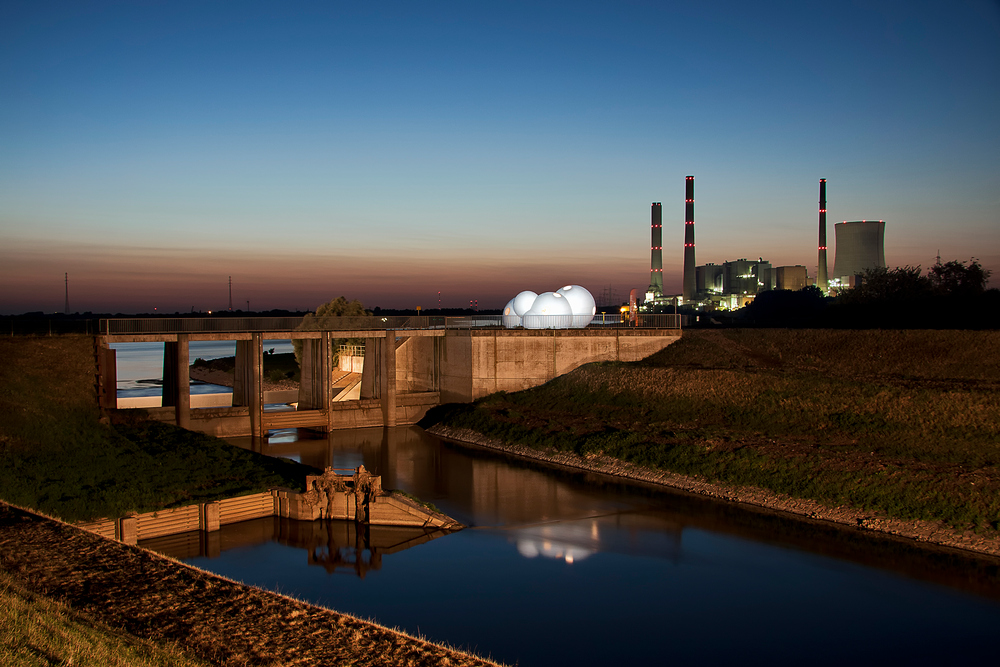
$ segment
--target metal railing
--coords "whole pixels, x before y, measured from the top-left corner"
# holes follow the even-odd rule
[[[288,332],[304,330],[321,331],[351,331],[435,329],[493,329],[506,328],[503,315],[470,315],[456,317],[430,316],[298,317],[270,318],[122,318],[100,320],[99,332],[104,335],[124,335],[194,333]],[[573,327],[573,317],[567,315],[531,316],[526,323],[529,329],[567,329],[576,328],[599,329],[681,329],[681,316],[670,314],[640,314],[633,319],[616,314],[599,314],[585,327]]]

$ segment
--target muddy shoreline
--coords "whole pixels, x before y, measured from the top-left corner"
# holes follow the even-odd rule
[[[970,530],[959,531],[941,522],[893,519],[879,514],[846,507],[831,507],[812,500],[794,498],[756,487],[740,487],[710,482],[674,473],[646,468],[605,456],[582,456],[553,450],[538,450],[488,437],[468,429],[459,429],[437,424],[425,430],[433,435],[455,443],[507,454],[515,457],[668,488],[814,520],[825,521],[858,530],[874,532],[938,547],[950,548],[1000,558],[1000,537],[982,536]]]

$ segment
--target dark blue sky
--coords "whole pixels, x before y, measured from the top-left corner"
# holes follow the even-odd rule
[[[228,275],[234,276],[234,299],[257,308],[311,308],[335,295],[359,296],[367,305],[435,307],[439,289],[444,305],[480,304],[498,307],[521,288],[542,291],[577,282],[597,293],[611,284],[619,294],[648,285],[649,203],[664,202],[664,286],[679,291],[685,175],[695,174],[698,263],[762,256],[777,264],[804,264],[815,274],[818,179],[828,178],[830,220],[885,219],[888,264],[932,264],[939,249],[946,260],[977,257],[1000,275],[1000,8],[996,2],[734,3],[385,3],[370,9],[356,3],[150,2],[5,2],[0,14],[0,312],[62,309],[63,273],[70,272],[73,310],[211,309],[226,306]]]

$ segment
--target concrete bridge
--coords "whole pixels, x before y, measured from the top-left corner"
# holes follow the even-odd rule
[[[433,406],[450,402],[468,402],[497,391],[516,391],[537,386],[587,363],[599,361],[637,361],[680,339],[679,319],[672,315],[651,316],[625,327],[616,318],[584,329],[505,329],[492,317],[458,318],[335,317],[311,321],[312,330],[301,330],[302,318],[253,319],[209,318],[103,320],[96,344],[98,396],[103,409],[117,409],[117,375],[113,343],[164,342],[163,407],[147,409],[151,416],[189,429],[223,437],[243,436],[266,437],[268,430],[301,427],[322,430],[414,424]],[[237,343],[232,407],[192,408],[189,387],[189,342],[231,340]],[[297,409],[290,411],[265,411],[269,396],[263,391],[263,359],[266,340],[302,340],[301,377]],[[364,340],[364,362],[359,400],[333,401],[332,342],[338,339]]]

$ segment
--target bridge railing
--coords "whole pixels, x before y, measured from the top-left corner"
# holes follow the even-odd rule
[[[576,328],[599,329],[631,329],[640,328],[677,329],[681,328],[681,315],[667,314],[648,314],[638,313],[634,319],[616,313],[610,314],[599,313],[584,327],[573,327],[574,316],[570,315],[529,315],[525,323],[530,329],[557,329]],[[470,329],[505,328],[503,315],[472,315],[459,317],[448,317],[445,328],[452,329]]]
[[[454,317],[436,316],[399,316],[321,317],[238,318],[232,317],[206,318],[120,318],[100,320],[99,330],[102,335],[122,335],[200,333],[290,332],[299,330],[328,331],[351,331],[437,329],[482,329],[505,328],[503,315],[476,315]],[[639,314],[633,319],[616,314],[597,314],[586,328],[593,329],[633,329],[637,328],[680,329],[681,316],[670,314]],[[573,318],[568,315],[534,316],[529,324],[533,329],[569,329]]]

